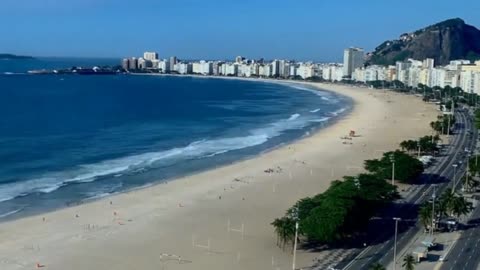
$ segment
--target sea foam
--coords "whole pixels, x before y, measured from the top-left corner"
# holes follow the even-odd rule
[[[18,197],[28,195],[34,193],[51,193],[69,184],[76,183],[86,183],[95,181],[103,177],[110,176],[116,176],[126,173],[133,174],[143,172],[148,169],[169,166],[178,162],[193,159],[210,157],[232,151],[260,145],[266,142],[271,138],[279,136],[289,130],[301,129],[309,125],[313,122],[322,122],[329,119],[323,118],[317,119],[313,117],[304,117],[300,114],[293,114],[288,118],[274,122],[261,128],[251,130],[248,135],[244,136],[209,139],[195,141],[183,147],[178,147],[163,151],[149,152],[115,159],[107,160],[93,164],[87,164],[81,165],[74,169],[62,172],[50,173],[41,177],[37,178],[0,185],[0,202],[11,200]]]

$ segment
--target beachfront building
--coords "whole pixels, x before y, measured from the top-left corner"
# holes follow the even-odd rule
[[[137,70],[138,68],[138,59],[134,57],[133,57],[129,59],[129,68],[127,69],[132,70]]]
[[[214,63],[213,61],[212,68],[212,73],[214,76],[218,76],[222,74],[220,74],[222,63],[223,65],[223,62],[215,61]]]
[[[175,66],[177,63],[178,62],[176,56],[172,56],[172,58],[171,56],[169,62],[170,70],[173,71],[178,69],[175,69]]]
[[[298,67],[297,68],[296,74],[302,78],[303,79],[310,78],[315,76],[315,72],[314,65],[311,63],[300,63]]]
[[[241,56],[237,56],[235,59],[235,63],[240,64],[244,61],[245,58]]]
[[[403,62],[397,61],[396,64],[396,76],[395,80],[397,80],[405,84],[409,83],[408,82],[408,80],[409,68],[411,67],[411,63],[407,62]]]
[[[212,75],[213,73],[213,63],[202,60],[203,61],[192,63],[192,72],[193,74]]]
[[[363,82],[376,81],[381,80],[379,81],[387,80],[388,75],[387,74],[387,68],[383,66],[375,65],[371,66],[364,67],[358,68],[357,68],[352,75],[352,80]]]
[[[170,72],[170,68],[169,61],[165,59],[164,59],[160,61],[159,60],[158,66],[159,72],[163,73],[167,73]]]
[[[236,63],[224,63],[226,64],[222,65],[222,75],[229,76],[237,76],[238,74],[238,69],[239,65]]]
[[[259,67],[259,76],[264,77],[270,77],[272,73],[271,72],[271,65],[269,64],[264,64]]]
[[[293,64],[292,63],[289,67],[289,76],[291,77],[295,77],[297,75],[296,70],[297,69],[295,65]]]
[[[151,61],[158,60],[158,53],[154,52],[144,52],[143,58],[146,60]]]
[[[143,58],[139,58],[138,61],[138,69],[146,69],[147,67],[147,61]]]
[[[175,65],[175,69],[173,69],[179,73],[180,74],[184,74],[182,75],[188,74],[192,74],[193,69],[193,65],[192,63],[188,63],[180,62]]]
[[[280,75],[280,62],[279,60],[276,60],[272,61],[271,65],[272,69],[271,76],[275,77],[279,77]]]
[[[469,64],[459,65],[460,71],[460,75],[458,79],[458,86],[462,88],[465,92],[480,94],[480,61],[477,61],[473,64]]]
[[[344,50],[344,56],[343,65],[344,73],[343,71],[344,76],[346,76],[351,77],[351,76],[355,69],[362,67],[364,65],[365,59],[364,50],[360,48],[351,47]]]
[[[342,80],[344,75],[343,72],[344,70],[342,64],[330,63],[329,64],[323,65],[318,68],[321,69],[322,78],[327,81],[332,81],[332,82],[336,81],[340,81]]]
[[[128,70],[129,68],[129,59],[127,58],[123,58],[125,59],[122,59],[121,65],[124,70]]]

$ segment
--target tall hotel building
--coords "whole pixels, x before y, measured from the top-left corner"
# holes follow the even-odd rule
[[[344,50],[344,55],[343,76],[346,76],[351,77],[352,74],[356,68],[364,67],[363,66],[365,61],[364,50],[360,48],[356,48],[352,47]]]

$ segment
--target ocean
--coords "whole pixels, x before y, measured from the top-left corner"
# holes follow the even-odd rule
[[[254,156],[310,134],[336,120],[351,109],[353,103],[348,98],[324,91],[315,91],[299,84],[170,76],[112,75],[98,76],[64,75],[29,75],[24,73],[30,69],[117,64],[118,60],[72,59],[40,59],[42,60],[0,61],[0,220],[11,219],[72,205],[137,188],[159,183],[181,176],[228,164]]]

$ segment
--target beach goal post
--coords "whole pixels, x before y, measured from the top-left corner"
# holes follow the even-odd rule
[[[227,231],[228,233],[232,232],[236,232],[241,234],[242,240],[244,240],[245,232],[245,227],[243,222],[241,223],[240,228],[234,228],[231,226],[231,222],[230,219],[228,219],[227,224]]]
[[[194,235],[192,235],[192,247],[195,248],[206,249],[209,253],[211,250],[211,240],[209,237],[207,240],[207,244],[199,244],[196,240],[196,236]]]

